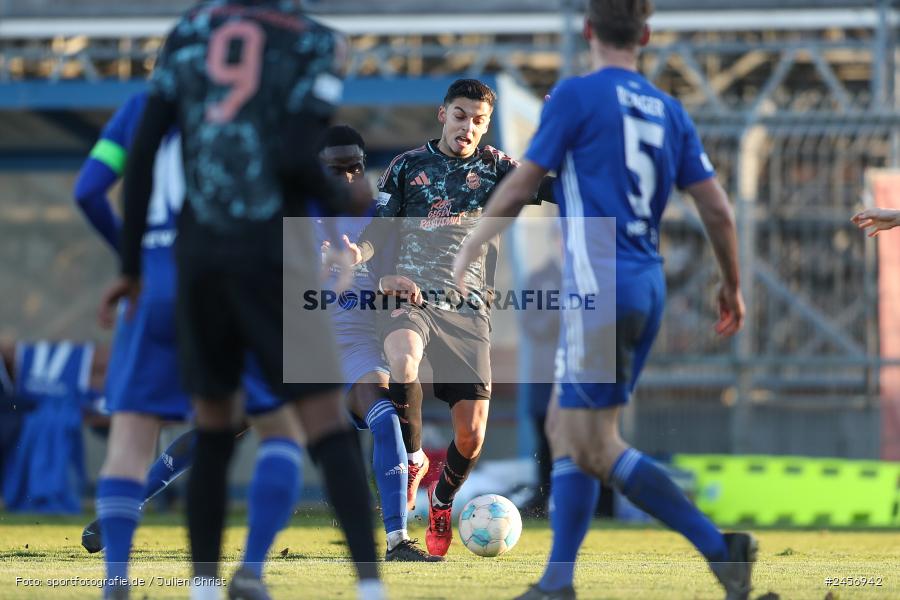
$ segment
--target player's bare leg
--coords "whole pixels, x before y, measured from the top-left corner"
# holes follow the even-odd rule
[[[351,428],[344,410],[340,389],[335,389],[314,394],[292,403],[293,409],[307,438],[310,455],[321,471],[330,502],[345,533],[349,549],[356,566],[360,584],[360,598],[381,598],[382,591],[375,549],[371,504],[365,470],[356,434]]]
[[[98,526],[91,533],[99,534],[102,540],[99,546],[106,547],[105,563],[108,583],[104,589],[105,597],[116,598],[128,596],[127,571],[133,535],[140,518],[140,505],[143,499],[147,468],[153,456],[160,427],[157,417],[130,412],[118,412],[113,415],[105,461],[98,480],[96,509]]]
[[[485,436],[489,407],[489,400],[463,400],[456,403],[450,411],[454,430],[454,439],[448,449],[447,459],[440,479],[429,487],[429,526],[426,532],[426,544],[430,554],[445,556],[452,540],[452,529],[451,514],[453,498],[456,492],[463,484],[479,458]]]
[[[146,471],[153,457],[161,425],[158,417],[137,413],[123,412],[112,415],[111,421],[107,454],[100,475],[106,477],[126,478],[142,482],[146,479]]]
[[[423,357],[424,349],[424,341],[417,331],[406,329],[398,329],[387,335],[384,342],[384,350],[391,372],[390,390],[392,402],[400,420],[404,441],[409,458],[408,465],[407,507],[410,511],[414,509],[416,497],[420,483],[429,470],[430,463],[422,448],[421,438],[422,426],[422,389],[418,377],[419,366]]]

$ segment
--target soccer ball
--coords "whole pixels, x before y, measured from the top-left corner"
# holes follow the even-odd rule
[[[458,527],[461,540],[466,547],[475,554],[484,557],[496,557],[512,549],[518,541],[522,531],[522,523],[520,515],[514,504],[505,497],[493,494],[485,494],[474,498],[467,503],[460,514]]]

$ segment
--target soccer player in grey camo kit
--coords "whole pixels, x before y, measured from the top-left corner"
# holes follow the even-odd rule
[[[487,132],[497,96],[491,88],[478,80],[459,79],[450,86],[437,115],[443,127],[441,137],[396,157],[380,179],[376,216],[362,235],[358,244],[345,242],[360,263],[386,247],[389,237],[398,238],[400,245],[395,274],[381,279],[381,289],[403,290],[412,302],[382,315],[380,327],[391,373],[390,396],[401,418],[409,460],[408,504],[413,507],[417,488],[429,465],[421,446],[421,414],[422,390],[418,376],[420,363],[426,352],[434,370],[434,394],[450,406],[454,435],[440,479],[429,488],[429,526],[426,532],[426,545],[430,554],[444,556],[452,540],[451,507],[454,495],[477,462],[484,440],[491,389],[489,303],[496,261],[497,239],[467,271],[468,297],[461,298],[452,281],[453,259],[465,236],[474,228],[490,195],[499,182],[519,164],[499,149],[478,144]],[[532,200],[535,204],[550,197],[548,182]]]

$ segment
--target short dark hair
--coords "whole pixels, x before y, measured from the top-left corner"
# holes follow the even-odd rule
[[[319,147],[320,151],[326,148],[340,146],[358,145],[365,154],[366,147],[364,140],[360,133],[352,127],[348,125],[335,125],[326,130],[321,140]]]
[[[647,21],[654,11],[653,0],[590,0],[588,7],[588,17],[592,28],[599,40],[619,48],[626,48],[635,46],[639,44]]]
[[[496,94],[487,84],[475,79],[458,79],[452,83],[448,89],[443,102],[445,106],[449,105],[455,98],[465,98],[473,100],[486,102],[493,108],[496,101]]]

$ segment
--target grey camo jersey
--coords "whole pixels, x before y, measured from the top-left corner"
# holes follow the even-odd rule
[[[180,243],[189,237],[193,246],[215,244],[224,248],[242,240],[249,249],[280,238],[281,220],[285,210],[282,183],[278,173],[279,158],[284,149],[282,131],[288,116],[303,112],[329,119],[336,109],[342,85],[341,78],[346,52],[344,38],[301,13],[292,2],[265,1],[249,2],[214,0],[198,4],[182,17],[168,37],[151,80],[151,90],[176,106],[182,133],[187,202],[181,224]],[[291,143],[315,143],[315,140],[295,140]]]
[[[448,309],[460,303],[452,301],[455,288],[452,276],[454,258],[464,239],[475,227],[492,192],[503,178],[518,166],[518,162],[492,146],[481,147],[468,159],[447,156],[438,150],[438,140],[432,140],[423,146],[397,156],[379,180],[375,224],[383,217],[401,217],[393,220],[392,234],[400,239],[395,273],[411,278],[419,287],[428,301],[440,308]],[[478,259],[470,265],[465,277],[467,287],[483,298],[493,285],[498,245],[496,241],[489,245]],[[377,236],[368,236],[368,229],[361,238],[374,240]],[[373,245],[378,252],[378,241],[373,241]]]

